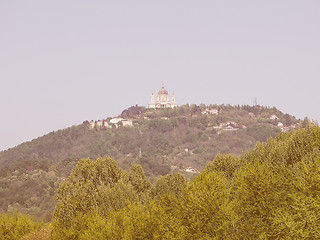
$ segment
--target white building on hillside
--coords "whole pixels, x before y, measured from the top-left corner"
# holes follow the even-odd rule
[[[132,120],[124,120],[122,121],[123,127],[128,127],[126,126],[130,127],[134,125],[133,124]]]
[[[112,118],[110,121],[111,124],[117,124],[122,121],[126,119],[120,118],[116,117],[118,118]]]

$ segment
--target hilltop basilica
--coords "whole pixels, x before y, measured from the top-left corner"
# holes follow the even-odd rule
[[[153,109],[160,108],[173,108],[177,107],[177,105],[175,101],[175,96],[173,92],[172,97],[170,102],[168,91],[166,90],[165,90],[163,83],[161,89],[158,93],[157,97],[157,101],[155,101],[155,98],[153,93],[152,93],[150,102],[148,106],[150,108],[155,108]]]

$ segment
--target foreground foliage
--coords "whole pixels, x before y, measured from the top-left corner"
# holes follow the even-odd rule
[[[187,183],[182,175],[175,173],[159,178],[155,184],[149,183],[140,165],[132,165],[129,172],[122,171],[111,158],[94,161],[87,159],[80,161],[66,182],[60,186],[57,195],[57,203],[52,224],[52,239],[320,239],[320,128],[316,126],[308,126],[304,129],[300,129],[293,132],[280,134],[275,138],[270,138],[265,145],[257,144],[253,150],[245,153],[240,157],[229,155],[219,155],[197,176]]]
[[[19,239],[24,236],[34,231],[40,230],[44,227],[44,223],[38,223],[33,221],[33,219],[26,215],[21,214],[17,213],[14,213],[14,215],[8,214],[0,214],[0,239],[13,240]]]

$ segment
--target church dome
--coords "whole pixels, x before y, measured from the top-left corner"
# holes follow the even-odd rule
[[[158,95],[167,94],[168,94],[168,91],[164,89],[164,88],[163,84],[161,89],[158,93]]]

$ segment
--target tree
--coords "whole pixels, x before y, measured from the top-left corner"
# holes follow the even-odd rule
[[[232,178],[234,174],[234,173],[240,166],[240,158],[236,156],[229,154],[221,155],[223,154],[218,154],[213,161],[208,164],[201,174],[205,174],[212,171],[217,171],[221,173],[228,178]]]
[[[166,195],[172,194],[177,197],[181,195],[182,192],[186,186],[187,182],[183,175],[179,173],[172,173],[165,176],[162,176],[157,180],[155,188],[153,190],[153,196],[156,197],[162,197]]]
[[[146,178],[145,174],[142,167],[140,165],[136,164],[132,164],[130,168],[129,177],[129,181],[133,187],[139,198],[142,202],[146,201],[149,195],[150,191],[152,185],[151,184]]]
[[[272,165],[266,161],[262,162],[258,159],[247,163],[238,170],[235,175],[234,184],[231,189],[232,193],[231,198],[232,200],[234,229],[233,237],[237,236],[238,239],[255,239],[275,237],[273,234],[272,221],[275,212],[284,205],[287,204],[284,197],[286,194],[286,184],[288,180],[283,174],[276,174],[276,172]]]
[[[284,117],[284,125],[287,126],[291,126],[292,124],[292,120],[289,114],[285,114]]]
[[[41,223],[34,222],[32,218],[26,215],[15,212],[13,215],[0,213],[0,239],[6,239],[11,240],[19,239],[24,236],[34,231],[42,229],[44,225],[45,224]]]
[[[289,164],[293,164],[302,160],[302,158],[308,154],[313,152],[316,149],[320,149],[320,127],[318,126],[307,125],[305,129],[297,129],[299,130],[293,132],[289,135],[291,139],[288,139],[288,145],[287,150],[288,156],[287,163]]]
[[[221,174],[215,171],[211,171],[206,174],[200,175],[191,182],[184,192],[182,198],[181,203],[179,206],[180,210],[177,217],[181,222],[181,224],[185,230],[185,234],[183,239],[225,239],[228,220],[228,204],[229,194],[227,189],[226,180]]]
[[[317,239],[320,235],[319,225],[320,219],[319,211],[320,211],[319,187],[320,147],[320,128],[317,126],[308,126],[304,129],[300,129],[296,131],[279,135],[273,139],[269,139],[265,145],[257,144],[254,150],[242,156],[242,167],[236,172],[231,189],[231,195],[233,210],[234,233],[232,236],[236,238],[247,239],[257,239],[261,238],[274,239]]]
[[[54,213],[52,222],[53,226],[52,235],[53,239],[76,238],[80,236],[81,232],[85,230],[84,226],[76,219],[92,211],[98,211],[103,216],[107,216],[112,209],[118,210],[127,204],[125,200],[135,200],[136,195],[134,194],[132,185],[127,185],[128,177],[126,173],[118,167],[115,161],[110,158],[102,159],[100,158],[95,161],[88,159],[84,159],[80,160],[71,174],[67,181],[61,184],[56,194],[57,204]]]
[[[309,120],[307,117],[305,117],[302,124],[302,127],[305,128],[310,121]]]

